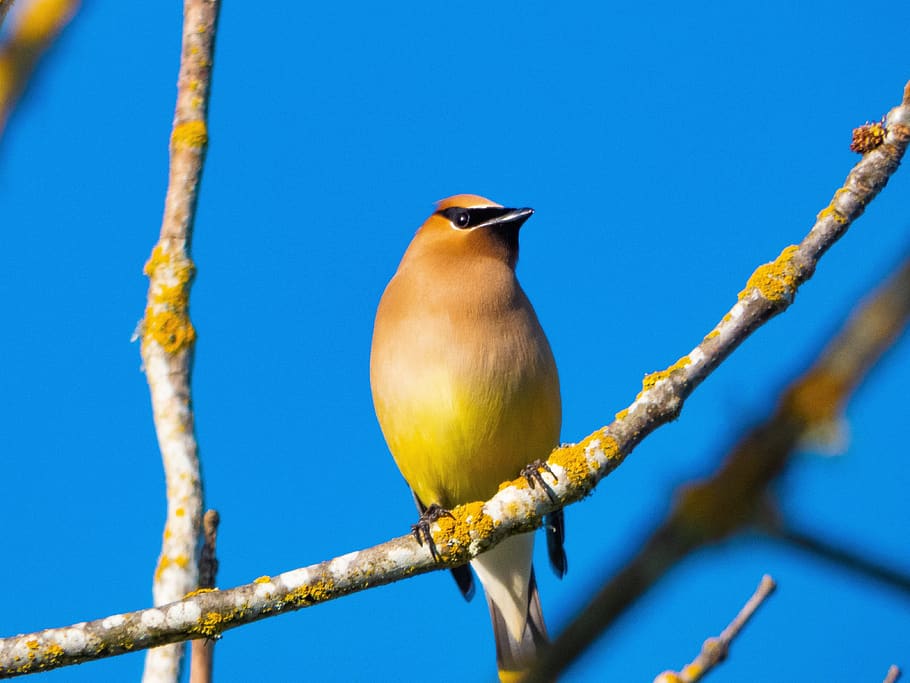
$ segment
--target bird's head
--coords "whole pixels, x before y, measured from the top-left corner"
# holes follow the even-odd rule
[[[419,229],[414,241],[426,247],[455,258],[478,256],[498,258],[513,268],[517,262],[519,249],[518,234],[522,224],[534,213],[532,208],[508,208],[477,195],[461,194],[439,201],[436,210]]]

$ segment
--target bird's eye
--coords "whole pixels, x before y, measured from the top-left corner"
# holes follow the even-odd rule
[[[447,219],[458,229],[465,229],[477,224],[476,216],[472,216],[472,210],[461,207],[452,207],[436,212]]]

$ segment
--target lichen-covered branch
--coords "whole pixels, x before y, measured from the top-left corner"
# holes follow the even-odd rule
[[[768,597],[772,594],[777,586],[770,576],[765,575],[754,593],[731,623],[727,626],[719,636],[705,641],[699,655],[679,672],[666,671],[660,674],[655,678],[654,683],[697,683],[710,671],[720,663],[726,659],[730,645],[742,629]]]
[[[883,144],[865,154],[801,244],[787,249],[775,262],[761,267],[753,274],[733,308],[693,351],[667,370],[646,377],[641,394],[610,426],[598,430],[578,444],[559,447],[547,461],[555,475],[550,492],[530,487],[523,477],[508,483],[489,501],[461,505],[433,525],[433,536],[441,558],[438,562],[410,535],[315,565],[223,591],[198,592],[172,604],[92,622],[0,640],[0,677],[31,672],[198,637],[213,637],[230,628],[429,571],[462,564],[511,535],[538,527],[547,513],[584,497],[600,480],[614,470],[646,435],[677,416],[686,397],[755,329],[788,306],[800,285],[811,276],[819,259],[882,188],[897,167],[910,139],[910,82],[901,105],[890,112],[885,124],[887,132]]]
[[[20,7],[16,19],[0,49],[0,137],[4,131],[11,112],[21,97],[40,59],[75,14],[79,5],[78,0],[31,0]],[[11,4],[13,0],[0,0],[0,27]]]
[[[178,600],[197,586],[198,575],[196,554],[201,528],[203,497],[191,404],[190,377],[195,331],[189,317],[189,295],[194,269],[189,253],[200,181],[207,144],[206,120],[219,0],[186,0],[176,106],[170,142],[169,180],[159,241],[144,269],[150,280],[145,315],[140,327],[142,357],[150,389],[155,426],[165,471],[167,492],[167,516],[161,550],[153,582],[154,601],[157,606]],[[147,683],[168,683],[178,678],[182,647],[170,647],[152,651],[147,656],[143,680]]]

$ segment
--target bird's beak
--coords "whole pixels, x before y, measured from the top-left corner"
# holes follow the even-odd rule
[[[535,212],[530,208],[519,208],[517,209],[505,209],[503,213],[494,217],[489,220],[474,227],[479,228],[509,225],[517,229]]]

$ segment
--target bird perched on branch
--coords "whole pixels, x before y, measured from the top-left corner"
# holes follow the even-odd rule
[[[414,496],[422,516],[414,531],[433,548],[428,523],[455,505],[492,498],[501,483],[522,473],[539,478],[537,467],[558,444],[561,421],[561,405],[558,375],[551,349],[532,306],[515,276],[520,228],[534,211],[528,208],[509,209],[477,195],[457,195],[444,200],[418,230],[380,301],[374,327],[371,357],[371,386],[376,413],[388,447]],[[533,533],[511,537],[470,562],[486,593],[493,624],[500,678],[508,680],[528,668],[547,639],[532,563]],[[561,509],[547,520],[549,557],[559,577],[566,571]],[[474,593],[473,577],[468,566],[452,570],[460,589],[468,600]]]

